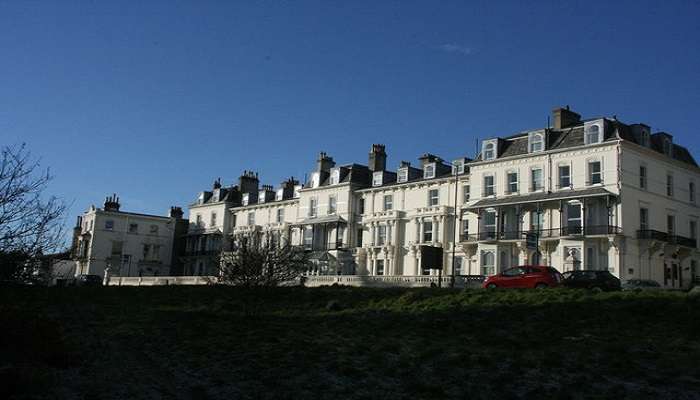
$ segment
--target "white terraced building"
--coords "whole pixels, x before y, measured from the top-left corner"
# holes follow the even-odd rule
[[[257,174],[241,193],[242,183],[231,188],[242,195],[227,202],[229,218],[219,229],[224,249],[242,236],[290,242],[311,251],[315,266],[312,275],[367,277],[381,277],[390,281],[398,277],[434,277],[439,271],[420,269],[420,246],[429,245],[443,248],[443,275],[451,276],[453,264],[457,275],[490,275],[516,265],[539,263],[552,265],[561,271],[580,269],[607,269],[622,279],[638,278],[653,279],[668,287],[688,287],[698,276],[697,227],[699,214],[696,191],[700,170],[688,150],[674,143],[671,135],[661,132],[653,134],[646,124],[624,124],[614,118],[584,119],[566,107],[553,110],[553,127],[483,140],[480,153],[472,160],[465,157],[448,162],[426,153],[415,167],[402,161],[395,171],[387,169],[387,156],[383,145],[372,145],[367,165],[351,164],[336,166],[332,158],[322,152],[308,182],[301,185],[292,178],[275,190],[270,186],[258,187]],[[190,207],[190,234],[195,236],[202,226],[196,226],[196,213],[205,213],[210,192],[201,193],[201,202]],[[536,250],[526,245],[527,235],[538,238]]]

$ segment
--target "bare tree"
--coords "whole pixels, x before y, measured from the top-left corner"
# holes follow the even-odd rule
[[[45,191],[52,178],[48,169],[42,169],[38,160],[32,157],[25,144],[18,146],[4,146],[0,148],[0,279],[5,280],[27,279],[27,266],[36,264],[32,261],[45,254],[56,252],[63,246],[62,218],[67,206],[57,197],[45,195]]]
[[[238,244],[236,251],[222,254],[221,256],[219,280],[223,283],[246,287],[269,287],[292,283],[301,277],[302,273],[308,270],[309,260],[307,253],[298,247],[287,244],[277,244],[273,242],[259,243],[255,241],[242,240]]]

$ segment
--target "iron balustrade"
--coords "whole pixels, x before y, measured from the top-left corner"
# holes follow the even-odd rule
[[[472,234],[464,233],[460,234],[460,242],[466,242],[504,240],[524,240],[528,234],[537,234],[540,239],[557,238],[564,236],[584,236],[607,235],[613,235],[622,234],[622,228],[612,225],[591,225],[586,227],[576,226],[572,226],[557,228],[510,231],[498,231],[500,232],[489,231]]]
[[[671,233],[654,230],[650,230],[637,230],[637,239],[643,239],[656,240],[666,242],[670,244],[676,244],[681,246],[694,248],[697,247],[697,239],[685,237],[679,235],[675,235]]]

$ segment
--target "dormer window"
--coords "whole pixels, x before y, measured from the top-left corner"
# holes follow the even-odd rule
[[[258,203],[263,203],[265,202],[265,198],[266,192],[264,191],[260,191],[258,195]]]
[[[641,145],[647,147],[649,147],[650,143],[649,132],[645,131],[644,130],[641,134],[640,139]]]
[[[203,204],[204,202],[205,195],[204,192],[201,192],[197,200],[197,204]]]
[[[663,150],[664,154],[665,154],[670,157],[672,156],[672,142],[669,138],[665,137],[667,138],[663,138],[662,142]]]
[[[335,185],[339,183],[340,174],[340,170],[337,168],[331,170],[330,179],[330,185]]]
[[[297,185],[295,186],[294,187],[293,197],[295,198],[299,198],[300,196],[300,190],[302,189],[302,185]]]
[[[381,171],[377,171],[373,173],[373,178],[372,185],[375,186],[381,186],[383,183],[383,172]]]
[[[452,165],[452,174],[463,174],[464,172],[464,161],[462,160],[455,160]]]
[[[399,169],[398,170],[398,178],[397,178],[399,183],[408,181],[408,168],[401,168]]]
[[[485,141],[482,148],[483,160],[490,160],[495,159],[497,155],[496,152],[496,141]]]
[[[540,152],[544,150],[544,133],[529,133],[529,143],[528,147],[530,153],[535,152]]]
[[[242,204],[243,206],[247,206],[249,203],[249,195],[248,193],[244,193],[242,196]]]
[[[320,186],[320,176],[319,172],[313,172],[311,176],[311,187],[315,188]]]
[[[280,201],[278,200],[283,200],[284,190],[283,188],[280,188],[276,190],[275,200]]]
[[[585,128],[585,144],[591,144],[600,143],[602,138],[601,130],[599,125],[590,125]]]
[[[435,163],[430,163],[432,164],[426,164],[424,167],[424,179],[434,178],[435,176]]]

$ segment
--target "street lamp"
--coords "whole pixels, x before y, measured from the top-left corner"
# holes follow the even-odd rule
[[[454,227],[452,253],[451,278],[450,287],[453,288],[455,287],[456,274],[455,267],[456,261],[455,254],[456,250],[456,246],[458,242],[458,211],[457,213],[458,202],[457,198],[458,194],[458,187],[459,177],[458,164],[464,166],[464,161],[458,162],[454,161],[450,164],[452,165],[453,173],[455,178],[454,183],[455,187],[454,192]]]

